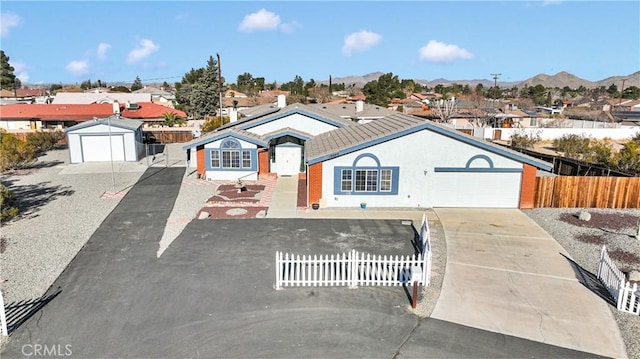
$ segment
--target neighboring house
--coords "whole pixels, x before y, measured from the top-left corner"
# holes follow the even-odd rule
[[[388,108],[391,110],[409,114],[416,112],[421,111],[426,109],[426,104],[423,102],[414,98],[406,98],[402,99],[398,98],[393,98],[388,106]]]
[[[477,138],[459,132],[451,128],[405,114],[392,113],[379,120],[363,124],[344,119],[317,107],[299,104],[285,106],[279,101],[280,106],[262,113],[225,125],[217,131],[187,143],[183,146],[191,165],[196,167],[200,178],[234,180],[256,180],[261,174],[274,173],[280,176],[288,176],[306,172],[307,184],[307,207],[317,203],[322,207],[359,207],[363,201],[372,207],[488,207],[532,208],[537,169],[548,171],[552,168],[550,164]]]
[[[61,129],[72,126],[78,123],[93,119],[95,117],[106,117],[113,114],[114,110],[112,104],[95,104],[87,105],[67,104],[63,105],[49,104],[11,104],[3,106],[0,110],[0,128],[7,130],[19,130],[52,129],[56,128]]]
[[[151,102],[160,105],[171,108],[174,108],[176,100],[176,98],[174,94],[170,92],[154,87],[150,86],[146,86],[143,88],[132,92],[135,94],[151,94]]]
[[[0,115],[0,127],[7,130],[48,129],[58,128],[63,129],[85,121],[91,120],[96,117],[101,118],[119,113],[123,117],[141,120],[147,126],[164,122],[163,114],[169,112],[174,113],[178,116],[186,119],[186,113],[149,102],[134,104],[120,104],[115,102],[111,104],[14,104],[1,106]]]
[[[124,104],[120,104],[121,116],[132,119],[142,120],[145,126],[160,125],[165,122],[164,113],[172,113],[176,116],[186,120],[188,115],[185,112],[178,110],[154,103],[146,102],[147,103]]]
[[[286,105],[284,96],[280,96],[276,107],[260,114],[229,123],[210,133],[186,143],[182,148],[190,153],[190,165],[195,166],[200,177],[208,179],[244,180],[256,180],[259,174],[274,173],[280,175],[297,175],[305,170],[305,143],[319,134],[353,124],[353,122],[327,112],[301,104]]]
[[[65,92],[58,92],[55,96],[52,103],[55,104],[93,104],[108,103],[110,104],[115,102],[122,103],[131,103],[152,102],[152,97],[150,93],[122,93],[112,92],[108,93],[92,92],[87,93]]]
[[[224,95],[225,98],[246,98],[249,97],[245,94],[241,92],[234,90],[227,90]]]
[[[84,122],[66,129],[70,159],[70,163],[98,162],[111,161],[125,161],[134,162],[142,158],[144,151],[142,128],[142,122],[113,115],[103,119],[97,119]]]

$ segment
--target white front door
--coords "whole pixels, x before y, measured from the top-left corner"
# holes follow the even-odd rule
[[[301,158],[301,147],[297,146],[288,147],[278,146],[275,150],[276,165],[277,171],[275,172],[279,175],[295,175],[299,174],[300,170]]]

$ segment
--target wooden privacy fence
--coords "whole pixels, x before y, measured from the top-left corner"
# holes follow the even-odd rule
[[[430,233],[426,216],[423,217],[420,233],[421,253],[408,256],[374,255],[361,253],[354,250],[348,253],[343,253],[335,255],[297,255],[286,253],[276,252],[276,290],[288,286],[347,286],[356,287],[360,285],[365,286],[394,286],[405,285],[412,282],[428,286],[430,281],[431,259]]]
[[[547,207],[558,208],[640,208],[640,177],[596,177],[559,176],[555,177],[537,177],[534,198],[534,207],[539,208]]]
[[[640,292],[638,289],[638,285],[634,283],[632,287],[630,282],[627,282],[624,273],[618,269],[609,256],[605,246],[602,247],[599,266],[597,276],[614,299],[616,301],[618,310],[638,315],[640,315]]]

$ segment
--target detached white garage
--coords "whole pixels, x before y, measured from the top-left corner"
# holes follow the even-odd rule
[[[142,122],[130,119],[113,116],[111,118],[103,119],[96,119],[84,122],[66,129],[71,163],[114,161],[129,161],[134,162],[139,160],[144,152],[142,128]]]

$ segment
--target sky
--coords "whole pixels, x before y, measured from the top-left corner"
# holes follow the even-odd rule
[[[521,81],[542,73],[550,75],[565,71],[590,81],[597,81],[613,76],[627,76],[640,70],[640,1],[581,1],[559,0],[518,1],[190,1],[20,1],[0,0],[0,47],[10,59],[15,74],[25,84],[62,83],[79,83],[86,80],[109,82],[133,82],[137,76],[145,83],[178,82],[190,69],[205,67],[209,57],[220,55],[222,73],[228,83],[234,83],[240,74],[249,73],[254,77],[264,77],[267,83],[292,81],[296,75],[317,81],[376,72],[392,73],[402,79],[433,80],[437,79],[460,80],[492,79],[492,74],[499,74],[499,81]]]

